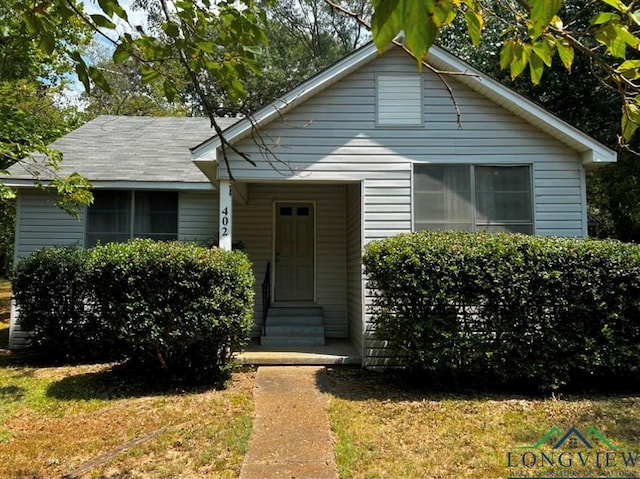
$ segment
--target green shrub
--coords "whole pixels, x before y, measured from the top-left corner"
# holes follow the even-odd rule
[[[536,237],[519,235],[422,232],[403,235],[368,244],[364,258],[365,269],[375,296],[371,309],[377,334],[396,352],[401,366],[447,380],[493,384],[518,384],[542,390],[550,390],[587,381],[594,387],[606,380],[620,380],[640,374],[640,247],[616,242]]]
[[[96,301],[103,316],[115,325],[131,360],[146,366],[154,364],[159,372],[171,378],[193,383],[210,383],[223,381],[229,373],[233,353],[241,349],[249,339],[253,310],[253,276],[250,263],[243,253],[204,248],[197,245],[173,242],[161,243],[148,240],[135,240],[129,243],[100,245],[93,250],[90,260],[90,280],[95,289]]]
[[[92,289],[87,279],[87,251],[75,248],[52,248],[38,250],[18,263],[14,270],[12,280],[13,295],[19,308],[21,329],[31,332],[30,345],[35,353],[52,361],[77,361],[107,359],[112,359],[119,355],[114,343],[115,334],[109,324],[102,321],[94,307]]]

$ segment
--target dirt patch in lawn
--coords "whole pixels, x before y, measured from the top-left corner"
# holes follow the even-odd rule
[[[101,477],[136,478],[205,477],[238,477],[251,430],[253,371],[236,371],[226,390],[203,389],[154,391],[133,382],[130,377],[119,375],[113,364],[65,367],[37,368],[22,364],[17,354],[0,360],[0,478],[48,477]]]
[[[640,459],[634,467],[625,467],[619,454],[624,451],[640,451],[640,396],[536,398],[498,395],[460,395],[428,393],[382,374],[369,373],[351,369],[334,369],[329,371],[326,393],[330,395],[329,413],[336,444],[336,453],[340,476],[344,478],[386,477],[391,478],[448,478],[563,477],[640,477]],[[599,468],[596,462],[595,449],[602,450],[602,444],[596,447],[583,467],[576,453],[585,448],[579,443],[575,448],[552,450],[561,438],[557,433],[537,449],[520,450],[518,446],[533,445],[555,426],[563,433],[573,427],[585,434],[593,425],[616,447],[616,467],[605,467],[601,454]],[[536,453],[538,464],[533,467],[523,466],[520,460],[522,452]],[[555,466],[540,467],[541,453],[555,454]],[[565,467],[557,463],[558,454],[563,451],[573,453],[573,465],[566,466],[569,455],[564,456]]]

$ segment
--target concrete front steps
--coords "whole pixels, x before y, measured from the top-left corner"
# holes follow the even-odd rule
[[[317,306],[271,306],[268,311],[265,330],[260,340],[261,346],[273,347],[318,346],[325,345],[325,334],[323,312],[322,308]]]

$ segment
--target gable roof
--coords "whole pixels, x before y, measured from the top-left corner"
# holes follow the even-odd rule
[[[580,153],[583,164],[589,166],[601,163],[616,162],[617,153],[551,113],[441,48],[433,45],[429,51],[427,62],[440,71],[464,72],[469,74],[455,76],[456,80],[486,97]],[[288,111],[334,84],[344,77],[377,58],[379,54],[374,44],[370,42],[292,90],[271,104],[256,112],[251,119],[243,119],[230,126],[224,131],[226,140],[232,144],[251,135],[254,128],[265,126]],[[220,138],[215,135],[192,149],[192,159],[205,171],[210,171],[209,163],[217,160],[217,151],[221,146]]]
[[[190,161],[189,148],[211,136],[210,120],[205,117],[149,117],[99,116],[52,143],[51,147],[63,153],[60,175],[67,175],[75,171],[81,174],[93,182],[160,182],[197,183],[210,184],[210,180]],[[32,184],[33,178],[23,165],[15,164],[9,170],[10,176],[2,179],[7,185]],[[217,120],[225,128],[239,120],[233,118],[222,118]]]

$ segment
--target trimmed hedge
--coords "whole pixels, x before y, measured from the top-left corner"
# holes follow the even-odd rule
[[[30,338],[32,349],[41,356],[56,361],[75,361],[113,359],[118,355],[114,346],[115,330],[96,313],[92,289],[87,279],[87,251],[74,248],[52,248],[38,250],[18,263],[14,270],[12,281],[13,295],[20,310],[20,327],[32,333]]]
[[[249,339],[253,310],[253,276],[250,263],[243,253],[204,248],[193,244],[171,242],[163,243],[150,240],[134,240],[127,243],[102,245],[87,251],[68,248],[43,249],[22,260],[16,267],[13,278],[14,292],[20,312],[20,322],[23,329],[32,331],[31,343],[35,351],[52,359],[95,359],[98,351],[112,359],[123,354],[134,364],[147,370],[150,366],[162,377],[193,383],[219,383],[228,377],[233,353],[241,349]]]
[[[161,243],[150,240],[138,240],[123,244],[113,243],[95,248],[90,258],[90,282],[94,285],[97,303],[103,315],[113,321],[130,359],[143,364],[152,364],[173,378],[195,383],[223,381],[227,376],[233,354],[245,346],[249,338],[253,317],[253,275],[250,263],[244,253],[202,248],[198,245],[173,242]]]
[[[610,382],[638,376],[640,372],[640,246],[611,241],[579,240],[507,234],[486,234],[423,232],[403,235],[368,244],[364,258],[365,269],[375,296],[371,309],[378,338],[388,341],[398,356],[399,365],[453,383],[517,385],[547,391],[578,384],[597,389]]]

